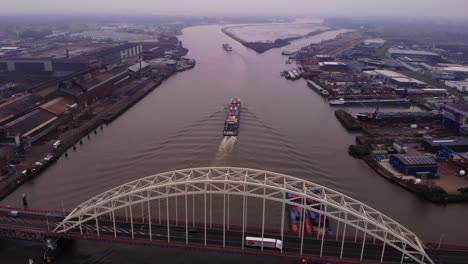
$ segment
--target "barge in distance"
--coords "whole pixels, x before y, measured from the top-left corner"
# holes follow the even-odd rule
[[[329,103],[331,105],[393,105],[408,106],[412,105],[410,100],[405,98],[393,99],[364,99],[348,100],[341,98],[340,99],[330,100]]]
[[[232,51],[232,46],[226,43],[225,43],[223,44],[222,45],[223,49],[228,52]]]

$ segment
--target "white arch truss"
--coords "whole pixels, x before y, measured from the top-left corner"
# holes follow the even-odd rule
[[[334,220],[344,225],[344,233],[346,233],[346,225],[364,234],[364,241],[367,236],[382,243],[381,263],[383,261],[385,246],[390,246],[402,253],[401,262],[407,257],[418,263],[434,263],[426,253],[423,244],[415,234],[397,222],[367,205],[357,200],[331,189],[309,181],[286,175],[267,171],[253,169],[229,167],[205,167],[179,170],[157,174],[127,183],[104,192],[78,205],[56,228],[55,232],[64,233],[72,229],[79,227],[86,222],[93,220],[97,222],[98,217],[113,214],[116,210],[129,207],[133,205],[147,203],[154,200],[160,200],[174,197],[192,195],[205,195],[205,220],[206,218],[206,194],[236,195],[244,197],[251,197],[283,203],[283,211],[282,215],[284,219],[284,208],[286,204],[298,206],[305,210],[317,212],[323,217]],[[298,204],[285,196],[287,192],[292,193],[302,198],[303,204]],[[309,199],[314,201],[314,206],[305,203]],[[265,217],[263,212],[262,235],[263,235]],[[281,237],[283,237],[283,220],[282,218]],[[322,235],[322,249],[323,245],[324,234]],[[324,210],[320,210],[317,205],[321,206]],[[364,251],[364,242],[361,250]],[[343,233],[343,244],[345,238]]]

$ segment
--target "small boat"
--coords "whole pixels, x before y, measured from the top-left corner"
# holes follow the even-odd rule
[[[224,50],[229,52],[232,51],[232,46],[226,43],[222,44],[222,46]]]
[[[296,79],[297,77],[293,71],[288,71],[289,75],[291,78],[292,79]]]
[[[295,69],[292,70],[292,72],[297,76],[295,77],[300,78],[301,76],[301,74]]]

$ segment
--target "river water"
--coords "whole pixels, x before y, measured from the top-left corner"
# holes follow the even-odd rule
[[[212,25],[184,29],[181,41],[190,50],[187,56],[198,60],[194,69],[173,76],[111,124],[100,130],[75,151],[69,151],[69,158],[62,157],[39,177],[25,184],[1,202],[19,207],[21,194],[27,193],[30,208],[71,210],[74,206],[99,193],[123,183],[156,173],[185,168],[213,166],[233,166],[263,169],[287,174],[318,183],[342,192],[368,204],[398,221],[421,237],[425,241],[437,241],[443,232],[445,243],[468,243],[468,229],[460,219],[468,219],[468,206],[459,204],[443,206],[431,204],[380,177],[362,161],[354,159],[347,154],[347,147],[354,142],[356,134],[349,134],[334,117],[334,110],[317,93],[307,87],[304,80],[288,81],[278,74],[287,66],[279,48],[258,54],[227,37],[220,30],[222,26]],[[225,111],[224,107],[232,97],[241,97],[243,105],[240,137],[227,140],[221,136]],[[71,255],[84,254],[95,263],[107,263],[123,254],[118,246],[102,245],[103,254],[97,253],[94,247],[81,246]],[[334,37],[343,31],[338,30],[296,41],[284,49],[294,49]],[[230,43],[234,50],[228,54],[221,47],[221,43]],[[363,108],[349,108],[354,113]]]

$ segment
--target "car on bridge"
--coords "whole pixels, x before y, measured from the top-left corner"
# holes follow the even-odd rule
[[[11,211],[7,214],[11,217],[19,217],[19,212],[15,210]]]

